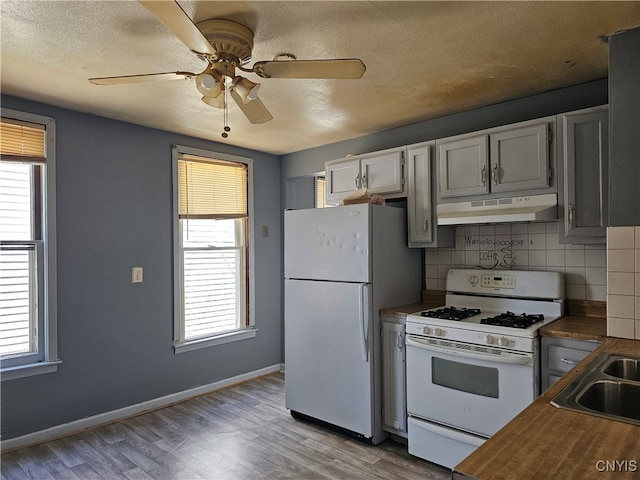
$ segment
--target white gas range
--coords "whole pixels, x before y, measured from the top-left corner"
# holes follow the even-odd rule
[[[407,403],[409,415],[409,452],[424,459],[452,468],[535,399],[539,392],[538,329],[564,315],[564,282],[562,274],[554,272],[511,271],[463,269],[450,269],[446,282],[446,307],[429,310],[408,316],[406,325],[407,365]]]

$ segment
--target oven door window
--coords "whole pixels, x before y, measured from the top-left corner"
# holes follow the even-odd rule
[[[468,364],[445,359],[434,356],[432,359],[432,383],[455,390],[492,398],[499,398],[499,373],[497,368]]]

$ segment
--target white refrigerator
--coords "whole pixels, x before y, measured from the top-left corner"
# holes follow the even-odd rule
[[[368,443],[377,444],[387,437],[383,429],[381,359],[381,327],[379,309],[420,302],[422,282],[422,250],[407,248],[406,212],[403,208],[358,204],[331,208],[286,211],[284,244],[285,272],[285,388],[286,406],[294,416],[316,420],[339,428]]]

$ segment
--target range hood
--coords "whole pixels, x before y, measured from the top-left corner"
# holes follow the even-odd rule
[[[519,222],[526,222],[554,220],[558,218],[557,205],[557,194],[545,194],[514,197],[507,197],[473,201],[441,204],[437,205],[437,225],[450,225]]]

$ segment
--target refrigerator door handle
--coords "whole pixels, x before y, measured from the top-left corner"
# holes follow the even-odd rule
[[[363,362],[368,362],[368,343],[367,339],[369,322],[369,293],[368,284],[361,284],[360,289],[360,339]]]

